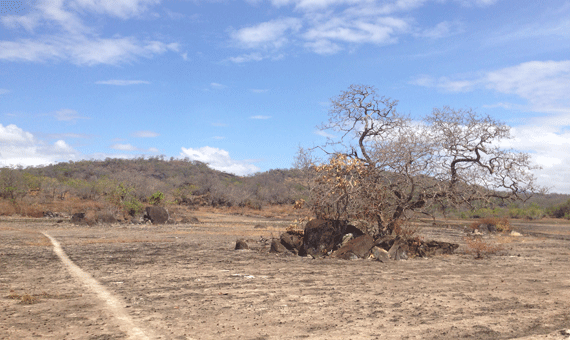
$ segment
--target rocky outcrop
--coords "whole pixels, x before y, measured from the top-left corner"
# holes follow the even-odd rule
[[[369,235],[362,235],[349,241],[332,254],[335,257],[345,259],[350,259],[355,257],[358,258],[366,258],[369,256],[371,248],[374,247],[375,242],[373,238]]]
[[[318,257],[326,255],[335,250],[342,241],[344,234],[351,233],[356,236],[360,236],[364,233],[359,229],[350,225],[345,221],[315,219],[308,222],[304,231],[303,246],[300,252],[300,255],[307,255],[307,254]]]
[[[300,252],[303,246],[303,233],[298,231],[288,231],[280,235],[280,243],[288,250],[296,254]]]
[[[156,206],[145,207],[144,221],[151,221],[153,225],[154,224],[163,224],[167,223],[169,219],[169,215],[167,210],[165,208]]]

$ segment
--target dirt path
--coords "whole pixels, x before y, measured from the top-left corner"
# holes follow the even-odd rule
[[[66,254],[57,240],[45,232],[41,233],[49,238],[54,247],[54,251],[56,254],[66,266],[71,274],[73,276],[85,286],[99,297],[99,299],[103,301],[112,315],[114,315],[120,328],[128,335],[129,339],[138,340],[150,340],[150,338],[141,328],[137,327],[133,321],[122,306],[119,300],[112,295],[96,280],[89,274],[73,263]]]

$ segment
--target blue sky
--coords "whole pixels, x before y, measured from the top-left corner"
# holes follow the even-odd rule
[[[570,194],[570,1],[476,0],[193,0],[17,0],[0,2],[0,165],[36,165],[59,161],[144,156],[186,157],[210,163],[213,168],[243,175],[292,165],[297,147],[324,143],[325,139],[315,127],[326,119],[330,99],[353,84],[374,85],[380,94],[399,100],[399,111],[419,119],[436,107],[472,108],[511,125],[514,139],[504,145],[529,152],[543,169],[536,172],[539,182],[555,191]]]

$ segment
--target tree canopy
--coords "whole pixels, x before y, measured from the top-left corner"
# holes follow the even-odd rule
[[[501,148],[500,141],[511,138],[510,127],[486,115],[480,114],[470,109],[453,109],[449,107],[434,110],[419,122],[397,112],[396,108],[398,101],[379,96],[375,87],[363,85],[352,85],[332,100],[328,121],[320,126],[321,130],[339,134],[337,138],[330,137],[325,144],[318,147],[330,156],[328,163],[317,164],[315,182],[311,190],[312,207],[318,215],[334,218],[353,219],[366,219],[376,223],[380,234],[391,233],[398,224],[415,213],[430,214],[435,210],[450,206],[472,205],[476,202],[526,200],[534,193],[545,190],[536,185],[532,170],[539,168],[532,164],[529,154],[515,150]]]

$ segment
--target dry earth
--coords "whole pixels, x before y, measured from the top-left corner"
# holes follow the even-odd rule
[[[287,221],[201,212],[196,212],[200,223],[162,226],[123,225],[84,227],[42,219],[3,218],[0,223],[0,339],[252,339],[568,339],[570,334],[563,335],[570,326],[570,227],[566,225],[543,224],[518,226],[523,233],[522,237],[500,236],[495,239],[505,250],[480,260],[465,252],[464,232],[461,227],[426,227],[421,230],[426,238],[463,244],[455,255],[385,263],[368,260],[315,259],[269,254],[267,245],[259,239],[278,235],[288,225]],[[233,250],[237,238],[248,238],[255,250],[237,251]],[[56,254],[54,245],[42,232],[50,236],[61,245],[64,255]]]

